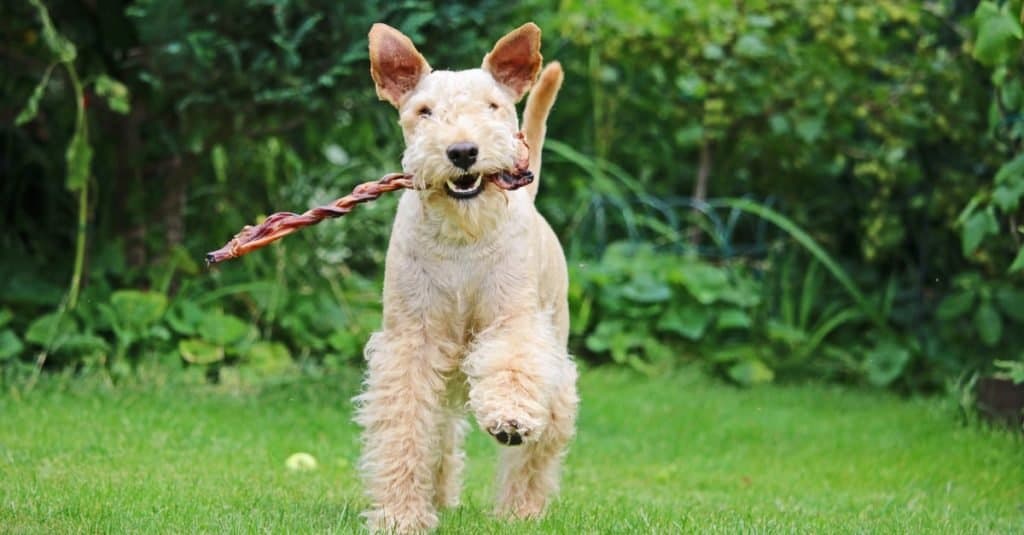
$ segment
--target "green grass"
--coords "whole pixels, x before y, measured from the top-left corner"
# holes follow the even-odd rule
[[[888,394],[826,386],[774,386],[742,391],[684,372],[651,381],[620,370],[586,372],[581,379],[582,407],[579,432],[566,466],[561,498],[540,523],[507,523],[487,516],[496,445],[476,430],[471,437],[469,475],[463,506],[442,516],[441,533],[1019,533],[1024,531],[1024,441],[1012,434],[959,424],[942,400],[903,400]],[[260,392],[234,393],[197,387],[119,388],[43,385],[25,397],[0,396],[0,533],[151,533],[352,532],[359,529],[358,511],[364,503],[354,465],[358,451],[357,429],[350,421],[350,398],[359,381],[352,377],[269,387]],[[321,467],[312,472],[288,472],[283,461],[297,450],[312,453]]]

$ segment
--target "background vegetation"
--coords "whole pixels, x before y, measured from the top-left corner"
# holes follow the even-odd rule
[[[435,67],[474,67],[496,39],[523,20],[535,20],[544,30],[544,55],[564,63],[567,81],[551,120],[540,206],[562,239],[572,266],[573,352],[588,363],[614,363],[654,374],[688,360],[742,384],[807,377],[926,391],[998,366],[1024,375],[1024,295],[1021,198],[1024,194],[1024,14],[1020,0],[844,1],[839,0],[658,2],[328,2],[316,0],[237,0],[212,6],[179,0],[35,0],[0,4],[0,249],[0,368],[6,381],[31,381],[40,371],[103,375],[115,381],[134,375],[242,384],[359,364],[362,343],[379,322],[379,283],[394,198],[381,200],[355,217],[309,229],[257,254],[208,271],[199,260],[261,214],[329,201],[355,184],[398,169],[402,146],[393,110],[376,99],[368,72],[365,35],[372,22],[386,21],[410,35]]]

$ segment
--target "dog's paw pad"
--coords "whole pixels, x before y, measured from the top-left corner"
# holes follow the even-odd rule
[[[523,426],[516,420],[512,419],[513,420],[501,421],[489,428],[488,431],[500,444],[508,446],[517,446],[522,444],[525,438],[530,436],[531,430]]]
[[[523,440],[521,435],[517,433],[508,433],[504,431],[501,431],[493,435],[496,440],[500,443],[504,445],[512,446],[516,446],[521,445]]]

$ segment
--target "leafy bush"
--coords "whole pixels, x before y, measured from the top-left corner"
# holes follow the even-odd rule
[[[417,0],[403,3],[244,0],[216,7],[149,0],[96,8],[91,3],[33,1],[0,5],[0,30],[10,44],[0,51],[10,67],[0,79],[0,133],[5,141],[0,188],[0,365],[10,377],[45,369],[102,370],[118,377],[151,366],[195,380],[257,382],[304,368],[346,366],[358,361],[363,342],[379,322],[379,280],[395,199],[383,199],[341,223],[316,226],[255,255],[208,272],[196,260],[262,214],[326,202],[356,183],[396,169],[402,144],[392,108],[377,102],[367,70],[366,32],[372,22],[387,21],[412,36],[437,68],[473,66],[511,21],[534,19],[545,29],[544,55],[563,61],[568,77],[550,125],[540,207],[562,237],[572,264],[573,350],[584,358],[656,372],[683,360],[695,360],[741,384],[808,375],[908,389],[932,389],[967,371],[991,370],[994,362],[1024,361],[1020,331],[1021,202],[1024,191],[1021,0],[851,3],[838,0],[668,2],[481,2],[473,6]]]

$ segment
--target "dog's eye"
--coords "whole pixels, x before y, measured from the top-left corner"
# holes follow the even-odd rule
[[[493,110],[497,110],[499,109],[499,105],[497,103],[491,102],[489,104],[490,109]]]
[[[428,117],[432,115],[432,111],[430,107],[426,106],[422,106],[418,111],[418,115],[422,117]]]

